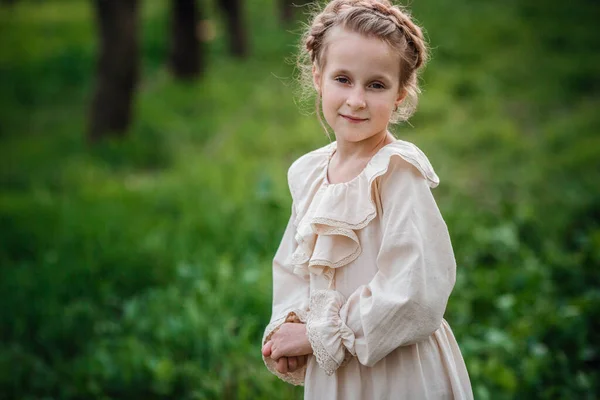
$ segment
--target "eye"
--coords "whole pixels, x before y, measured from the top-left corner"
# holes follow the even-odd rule
[[[335,78],[334,79],[334,80],[342,84],[346,84],[350,83],[349,79],[347,77],[343,76],[339,76]]]
[[[385,89],[385,86],[380,82],[374,82],[370,84],[370,87],[377,90]]]

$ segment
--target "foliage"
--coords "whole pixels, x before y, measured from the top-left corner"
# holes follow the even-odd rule
[[[0,9],[0,227],[0,341],[0,398],[40,399],[113,398],[242,398],[301,398],[301,390],[280,382],[265,369],[260,358],[260,337],[270,315],[270,261],[290,212],[285,170],[296,157],[327,142],[315,118],[299,112],[293,101],[292,68],[284,63],[296,36],[278,24],[273,0],[246,2],[254,57],[240,62],[227,56],[223,28],[218,24],[217,40],[208,44],[210,67],[202,81],[185,85],[172,81],[166,70],[167,2],[144,2],[144,78],[138,97],[136,122],[127,140],[88,148],[84,140],[85,117],[93,80],[95,42],[90,2],[24,0]],[[428,30],[434,57],[426,73],[420,109],[409,126],[397,127],[397,136],[417,143],[429,156],[443,181],[435,193],[453,238],[460,273],[446,315],[461,345],[477,399],[544,398],[595,398],[600,392],[600,269],[600,182],[598,92],[599,39],[594,31],[598,5],[581,1],[564,8],[556,2],[476,2],[462,0],[413,3],[413,12]]]

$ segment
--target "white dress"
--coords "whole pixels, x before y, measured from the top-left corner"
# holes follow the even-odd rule
[[[314,352],[303,369],[287,374],[277,373],[273,359],[264,358],[265,364],[278,377],[295,385],[304,384],[305,399],[407,399],[473,399],[469,377],[457,343],[443,315],[455,281],[456,266],[448,231],[430,190],[438,184],[439,180],[426,156],[413,144],[398,140],[379,150],[357,177],[347,183],[331,184],[327,183],[327,167],[336,147],[334,143],[302,156],[288,170],[288,180],[293,202],[292,215],[273,261],[273,307],[271,320],[265,331],[263,344],[292,313],[307,324],[307,334]]]

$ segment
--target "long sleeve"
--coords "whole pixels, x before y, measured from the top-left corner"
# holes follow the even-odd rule
[[[440,328],[447,301],[455,282],[455,261],[448,231],[425,179],[410,164],[403,162],[390,162],[390,168],[375,185],[379,189],[376,194],[381,221],[382,238],[376,260],[378,271],[370,282],[357,288],[347,299],[335,290],[320,290],[312,293],[307,324],[307,332],[318,363],[328,374],[332,374],[341,365],[349,353],[356,356],[361,364],[371,366],[399,347],[424,340]]]
[[[292,214],[285,231],[282,240],[273,260],[273,302],[271,319],[264,333],[262,342],[263,346],[275,331],[285,322],[305,322],[308,310],[309,292],[309,282],[308,277],[303,277],[293,273],[290,269],[285,267],[285,261],[294,251],[297,245],[294,238],[295,230],[293,223],[295,216],[294,207],[292,207]],[[306,366],[292,373],[280,374],[276,369],[276,363],[270,358],[262,356],[265,364],[270,371],[284,381],[297,385],[303,384],[306,370]]]

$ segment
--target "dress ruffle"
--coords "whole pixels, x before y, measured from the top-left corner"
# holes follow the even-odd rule
[[[318,175],[311,188],[292,189],[292,193],[304,195],[294,199],[298,216],[294,222],[296,229],[295,238],[298,244],[296,251],[290,256],[286,263],[296,274],[306,276],[310,274],[324,275],[331,284],[335,270],[352,262],[361,254],[362,249],[356,232],[369,224],[378,214],[373,194],[374,180],[387,172],[393,157],[397,156],[415,167],[432,188],[439,184],[439,179],[425,154],[413,144],[402,140],[397,140],[380,149],[371,159],[361,173],[349,182],[330,184],[327,180],[327,171],[330,160],[336,149],[335,142],[300,159],[290,168],[290,175],[299,177],[289,181],[301,182],[303,176]]]
[[[318,364],[323,368],[327,375],[331,375],[352,356],[356,355],[354,348],[355,334],[344,322],[347,316],[340,316],[340,310],[346,300],[342,296],[338,291],[324,290],[317,290],[311,297],[310,311],[306,322],[307,336],[311,344],[312,349]],[[330,354],[329,349],[338,349],[334,354]]]

